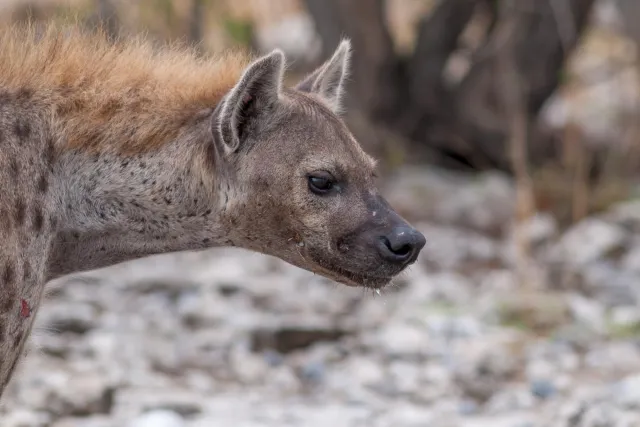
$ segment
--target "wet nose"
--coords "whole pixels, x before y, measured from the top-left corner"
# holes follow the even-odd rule
[[[400,226],[393,229],[388,235],[380,237],[380,243],[378,246],[381,256],[387,261],[395,263],[408,264],[415,261],[426,242],[424,235],[415,229],[407,226]]]

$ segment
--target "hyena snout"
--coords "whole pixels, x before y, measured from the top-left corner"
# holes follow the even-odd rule
[[[408,224],[395,225],[388,233],[378,237],[376,247],[381,257],[387,262],[404,267],[415,262],[420,252],[425,245],[426,240],[423,234]]]

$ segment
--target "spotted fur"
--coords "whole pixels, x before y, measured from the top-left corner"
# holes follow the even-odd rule
[[[0,305],[0,396],[12,377],[42,301],[45,284],[53,278],[155,254],[223,246],[234,246],[267,254],[348,285],[382,287],[416,258],[423,240],[379,195],[375,186],[375,162],[361,148],[339,116],[350,52],[349,41],[343,41],[330,59],[293,88],[284,87],[285,56],[278,50],[251,61],[236,53],[202,59],[185,47],[156,48],[144,40],[110,42],[100,34],[89,34],[72,27],[62,29],[51,26],[41,30],[17,27],[0,30]],[[330,183],[326,192],[311,184]]]

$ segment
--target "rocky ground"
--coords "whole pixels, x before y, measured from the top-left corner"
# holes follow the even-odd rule
[[[405,170],[385,190],[394,205],[415,219],[429,241],[418,263],[381,294],[342,287],[274,259],[233,249],[155,257],[56,282],[38,318],[39,332],[32,338],[32,350],[17,374],[0,408],[1,427],[283,427],[287,426],[332,427],[490,427],[640,427],[640,200],[619,204],[562,232],[552,217],[540,213],[524,229],[533,242],[533,259],[526,267],[525,281],[517,282],[514,234],[510,232],[514,195],[511,183],[493,173],[471,180],[434,172]]]

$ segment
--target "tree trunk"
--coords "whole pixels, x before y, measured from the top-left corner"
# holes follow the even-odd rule
[[[191,43],[196,46],[200,46],[203,38],[203,22],[204,4],[204,0],[192,0],[192,2],[189,19],[189,31],[188,36]]]
[[[506,55],[512,58],[513,69],[522,85],[523,108],[528,122],[528,161],[534,165],[540,165],[557,155],[556,147],[549,138],[541,136],[534,124],[541,107],[558,86],[560,73],[567,56],[576,45],[588,19],[594,0],[561,0],[530,2],[518,0],[504,0],[498,2],[466,0],[441,0],[432,13],[420,21],[414,53],[410,58],[400,58],[395,54],[390,36],[384,23],[383,0],[305,0],[325,47],[325,52],[331,52],[343,34],[351,39],[355,50],[349,93],[352,100],[350,108],[359,108],[371,121],[389,128],[413,142],[411,149],[412,158],[420,159],[423,152],[436,156],[436,161],[448,166],[455,165],[477,169],[494,168],[512,172],[508,146],[511,113],[504,111],[501,93],[503,89],[499,60]],[[479,5],[490,5],[496,16],[489,35],[473,59],[470,70],[458,87],[448,88],[443,81],[443,70],[452,53],[457,49],[459,37],[474,16]]]
[[[399,62],[394,52],[392,40],[388,32],[385,21],[384,0],[305,0],[308,10],[314,19],[323,43],[323,56],[326,58],[332,54],[343,36],[349,37],[352,43],[353,53],[350,72],[358,78],[349,79],[347,91],[348,96],[347,105],[351,108],[358,108],[369,117],[375,118],[388,115],[397,107],[401,93],[396,85],[399,79]]]
[[[119,24],[118,20],[117,11],[111,0],[97,0],[97,18],[100,24],[106,33],[110,38],[116,38],[119,33]]]

